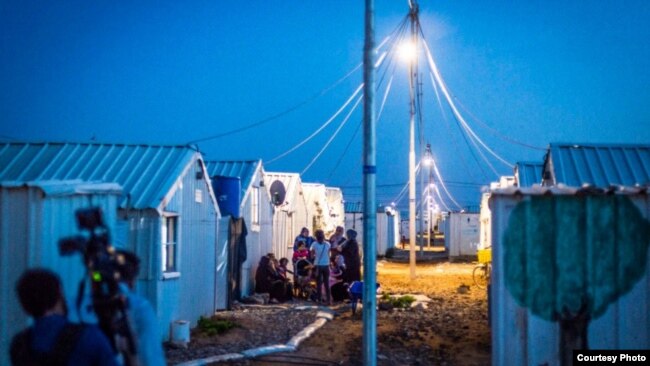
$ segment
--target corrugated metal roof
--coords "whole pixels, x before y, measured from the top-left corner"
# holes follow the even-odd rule
[[[491,189],[490,192],[493,195],[549,195],[584,195],[589,194],[593,195],[604,194],[621,194],[626,195],[647,194],[650,190],[650,186],[641,186],[637,187],[627,186],[610,186],[606,188],[590,187],[583,187],[569,186],[562,184],[551,186],[540,186],[538,185],[530,187],[511,187]]]
[[[359,213],[363,212],[362,202],[344,202],[344,211],[347,213]]]
[[[119,183],[125,194],[130,194],[131,199],[128,206],[134,209],[157,208],[185,168],[190,163],[197,151],[187,146],[142,145],[89,143],[0,143],[0,181],[13,181],[70,180],[77,179],[86,181]],[[125,199],[121,207],[128,205]]]
[[[261,160],[252,160],[248,161],[207,161],[206,166],[209,177],[221,176],[230,177],[235,177],[240,179],[241,185],[244,192],[248,189],[259,165],[261,165]]]
[[[552,174],[555,184],[563,184],[576,187],[587,185],[604,188],[614,185],[627,186],[650,185],[650,145],[604,144],[562,144],[556,143],[550,145],[549,152],[552,169]]]
[[[10,188],[31,187],[37,187],[41,189],[46,196],[62,196],[84,194],[108,194],[121,195],[122,189],[120,185],[115,183],[95,182],[90,182],[79,180],[68,180],[64,181],[56,180],[42,180],[44,181],[26,182],[22,182],[10,181],[0,182],[0,187]]]
[[[517,162],[515,166],[515,176],[519,187],[528,187],[534,184],[542,184],[543,162]]]

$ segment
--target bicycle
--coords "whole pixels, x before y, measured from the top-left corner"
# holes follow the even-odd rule
[[[476,266],[473,270],[472,275],[474,283],[477,287],[481,289],[485,289],[490,282],[491,270],[492,270],[490,261],[485,263],[482,263]]]
[[[490,282],[491,273],[492,269],[491,262],[491,247],[486,249],[478,250],[478,258],[479,264],[473,269],[472,276],[474,283],[478,288],[483,289],[487,288]]]

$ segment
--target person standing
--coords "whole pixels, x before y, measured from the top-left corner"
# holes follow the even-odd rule
[[[124,250],[117,251],[119,265],[117,269],[120,274],[120,282],[121,291],[126,295],[127,303],[127,313],[136,343],[136,355],[140,365],[155,366],[164,366],[166,363],[162,347],[161,337],[158,328],[156,315],[149,301],[134,291],[136,280],[140,270],[140,260],[134,253]]]
[[[354,230],[350,229],[346,232],[348,238],[338,249],[344,257],[346,268],[343,275],[343,281],[349,284],[355,281],[361,281],[361,271],[360,273],[361,261],[359,251],[359,245],[356,239],[358,233]]]
[[[337,226],[335,230],[335,233],[331,236],[329,241],[331,246],[330,251],[331,249],[331,260],[335,260],[334,259],[339,252],[338,253],[338,248],[346,239],[343,234],[344,234],[344,228],[341,226]]]
[[[294,252],[299,249],[298,248],[300,243],[304,243],[305,246],[307,250],[310,250],[311,246],[314,241],[314,238],[309,235],[309,231],[310,230],[305,227],[303,227],[300,233],[295,239],[293,247]]]
[[[97,326],[85,324],[75,324],[68,321],[66,304],[60,279],[54,272],[46,269],[29,269],[23,273],[17,282],[16,289],[19,301],[24,311],[34,319],[33,325],[13,337],[10,348],[10,357],[12,365],[18,366],[51,365],[86,365],[109,366],[118,365],[116,356],[108,339]]]
[[[322,287],[325,287],[326,300],[327,304],[331,305],[331,293],[329,285],[329,268],[330,258],[329,253],[331,244],[325,241],[325,236],[323,230],[315,230],[316,241],[311,245],[311,252],[314,259],[314,264],[316,269],[317,287],[317,295],[318,301],[322,301]]]

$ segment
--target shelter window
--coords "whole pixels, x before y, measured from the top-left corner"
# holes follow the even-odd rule
[[[260,207],[259,203],[260,197],[260,191],[259,187],[253,187],[252,191],[251,200],[251,219],[252,229],[259,229],[260,219]]]
[[[178,216],[164,216],[162,223],[162,251],[161,255],[162,261],[162,272],[178,272]]]

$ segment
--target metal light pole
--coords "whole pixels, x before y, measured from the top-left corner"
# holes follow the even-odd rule
[[[426,188],[427,195],[426,198],[426,207],[424,204],[424,172],[425,171],[421,170],[421,186],[423,187],[422,194],[423,195],[422,200],[423,203],[421,208],[422,216],[424,216],[424,210],[427,210],[428,223],[426,228],[427,232],[428,242],[428,247],[431,247],[431,224],[432,220],[431,213],[432,198],[431,187],[431,172],[433,164],[432,158],[431,145],[427,142],[426,147],[423,156],[422,161],[428,168],[428,180]],[[424,220],[422,217],[421,224],[422,235],[421,238],[421,244],[420,251],[423,252],[424,238],[424,231],[425,229]]]
[[[424,185],[424,166],[429,167],[430,160],[428,160],[429,156],[426,151],[421,150],[420,169],[420,188],[421,186],[420,195],[420,199],[421,199],[419,207],[420,217],[419,215],[420,229],[419,246],[421,258],[423,256],[424,238],[425,227],[424,222],[425,222],[424,213],[426,208],[424,199],[425,195],[424,195],[426,187]],[[426,147],[429,147],[428,143]]]
[[[409,70],[409,74],[410,114],[410,122],[409,167],[409,237],[410,251],[409,255],[410,271],[410,277],[412,280],[416,278],[415,265],[416,267],[416,253],[415,249],[416,231],[416,190],[415,167],[415,106],[416,80],[415,80],[417,69],[417,33],[416,24],[419,8],[416,2],[412,0],[410,9],[411,31],[411,37],[413,45],[416,49],[414,56],[411,60]]]
[[[374,97],[374,90],[375,86],[374,73],[375,46],[374,41],[374,0],[365,0],[365,40],[363,61],[364,69],[364,104],[363,131],[364,135],[363,150],[363,193],[364,199],[363,208],[364,212],[363,233],[363,278],[364,282],[363,291],[363,364],[369,366],[375,366],[377,351],[376,316],[376,197],[376,129]]]

